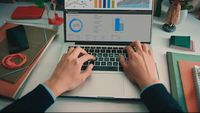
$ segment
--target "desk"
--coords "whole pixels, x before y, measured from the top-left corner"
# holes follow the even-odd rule
[[[163,23],[163,18],[154,18],[153,25],[152,44],[152,48],[154,52],[155,61],[157,62],[158,68],[159,77],[162,83],[166,86],[168,90],[170,90],[168,74],[166,57],[165,55],[167,51],[195,54],[200,54],[200,31],[199,33],[200,25],[200,21],[194,18],[193,16],[189,15],[187,19],[184,23],[177,26],[177,31],[173,33],[167,33],[161,30],[161,27]],[[143,112],[147,111],[147,109],[142,102],[138,101],[130,100],[108,100],[96,99],[74,98],[58,98],[56,102],[46,111],[49,112],[53,112],[57,111],[62,112],[74,112],[72,111],[81,112],[110,112]],[[59,35],[53,42],[47,50],[36,67],[33,71],[30,78],[27,83],[23,91],[22,96],[26,94],[35,88],[38,84],[42,83],[50,77],[58,61],[58,60],[63,43],[64,45],[63,38],[64,38],[63,33],[63,27],[61,26],[58,33]],[[196,48],[196,52],[187,52],[175,50],[168,47],[169,43],[169,39],[171,35],[190,35],[195,43]],[[17,5],[10,5],[0,4],[0,22],[10,18],[10,15],[16,6]],[[42,19],[34,21],[35,25],[36,24],[44,23],[44,26],[53,27],[47,25],[47,20],[45,12]],[[4,108],[4,107],[12,102],[6,99],[0,98],[0,109]],[[20,22],[24,22],[29,23],[33,21],[17,21]],[[63,12],[59,12],[61,16]],[[1,13],[5,11],[7,13]]]

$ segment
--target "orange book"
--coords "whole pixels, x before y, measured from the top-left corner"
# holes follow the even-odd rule
[[[200,62],[196,62],[186,61],[181,60],[180,62],[179,60],[179,69],[182,82],[182,86],[183,86],[184,93],[187,109],[188,112],[199,112],[198,109],[198,103],[196,94],[195,89],[194,81],[193,76],[193,72],[192,70],[195,65],[196,65],[200,66]]]
[[[4,96],[9,98],[16,99],[20,96],[20,93],[19,92],[21,88],[24,84],[25,81],[28,77],[35,64],[37,63],[38,57],[41,55],[38,55],[35,60],[24,72],[21,76],[19,80],[14,84],[7,82],[3,80],[0,80],[0,86],[1,84],[0,91],[0,95]],[[42,53],[43,49],[41,49],[40,53]]]

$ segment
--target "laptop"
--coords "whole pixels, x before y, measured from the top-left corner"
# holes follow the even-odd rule
[[[152,16],[152,0],[87,0],[65,0],[64,17],[65,22],[64,25],[64,39],[65,43],[62,48],[61,57],[71,47],[81,47],[91,54],[96,56],[96,61],[89,61],[84,63],[82,70],[85,70],[89,63],[93,63],[94,65],[93,73],[91,77],[89,77],[85,83],[73,91],[64,93],[62,96],[73,97],[102,98],[108,98],[131,99],[140,99],[140,92],[137,86],[131,83],[127,78],[123,71],[123,69],[119,62],[118,57],[119,55],[123,55],[127,58],[128,56],[126,50],[123,49],[134,40],[138,40],[144,43],[151,44]]]

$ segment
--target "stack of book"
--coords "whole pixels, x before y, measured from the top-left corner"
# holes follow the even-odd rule
[[[196,55],[184,54],[168,52],[167,54],[167,58],[169,74],[170,83],[171,91],[172,96],[175,98],[184,111],[185,112],[199,112],[198,104],[195,87],[195,84],[193,76],[193,67],[194,69],[195,65],[200,66],[200,55]]]
[[[19,52],[24,54],[27,56],[28,62],[22,67],[18,69],[14,70],[7,69],[0,65],[0,96],[1,96],[13,99],[18,99],[21,93],[23,88],[27,81],[27,80],[30,76],[31,71],[32,71],[38,62],[40,58],[50,44],[56,36],[57,31],[45,28],[36,27],[28,25],[22,25],[24,26],[27,37],[29,44],[29,49]],[[0,56],[0,60],[2,60],[5,56],[9,55],[8,45],[7,41],[6,32],[7,30],[14,27],[19,26],[19,24],[11,23],[5,23],[0,29],[0,52],[1,50]]]

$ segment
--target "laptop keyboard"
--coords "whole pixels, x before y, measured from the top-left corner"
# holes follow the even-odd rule
[[[96,57],[96,60],[94,61],[89,61],[84,63],[82,67],[82,70],[85,70],[89,64],[93,64],[94,66],[93,70],[96,71],[123,71],[123,69],[119,62],[119,55],[123,55],[126,59],[128,56],[127,51],[122,47],[92,47],[86,46],[82,46],[80,47],[86,50],[84,51],[86,51],[90,54]]]

